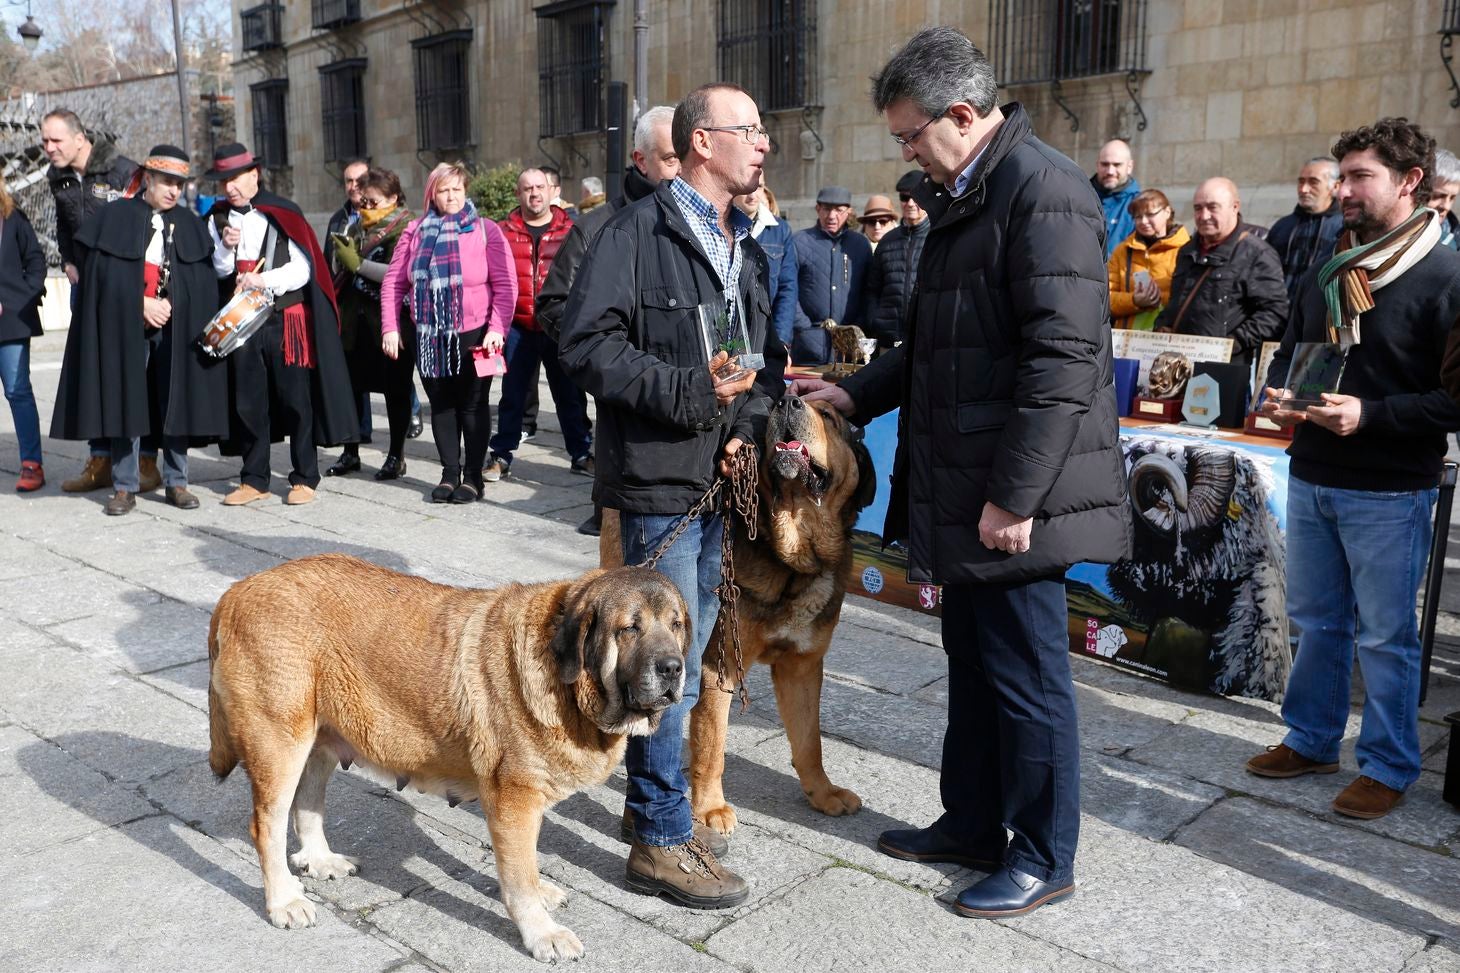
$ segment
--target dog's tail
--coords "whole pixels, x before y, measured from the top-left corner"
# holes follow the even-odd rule
[[[220,781],[227,778],[239,761],[231,740],[227,719],[221,704],[221,700],[212,678],[220,650],[218,632],[223,607],[221,603],[211,617],[208,641],[208,652],[210,673],[208,694],[210,739],[209,766]]]

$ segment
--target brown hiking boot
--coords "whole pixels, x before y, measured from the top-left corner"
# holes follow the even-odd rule
[[[1325,763],[1308,759],[1284,744],[1266,747],[1265,752],[1250,759],[1246,764],[1246,768],[1249,772],[1259,776],[1271,778],[1291,778],[1311,773],[1316,774],[1331,774],[1340,770],[1337,762]]]
[[[723,867],[706,845],[693,836],[688,843],[666,847],[648,845],[635,838],[627,861],[626,882],[631,889],[646,894],[664,894],[683,905],[700,909],[717,909],[733,907],[742,903],[749,897],[749,885],[744,879]]]
[[[1384,816],[1402,801],[1405,792],[1393,789],[1369,777],[1361,775],[1345,788],[1332,803],[1333,810],[1342,815],[1362,819],[1374,819]]]
[[[729,839],[697,818],[693,820],[693,835],[707,846],[713,855],[721,861],[729,856],[730,844]],[[633,844],[635,837],[632,812],[626,807],[622,815],[620,838],[625,844]]]
[[[163,483],[157,464],[156,456],[139,456],[139,492],[150,492],[157,489]]]
[[[94,456],[89,458],[80,474],[73,478],[63,481],[61,487],[63,492],[74,493],[87,492],[112,486],[111,461],[109,457]]]

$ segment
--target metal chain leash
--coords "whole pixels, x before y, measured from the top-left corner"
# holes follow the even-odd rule
[[[738,516],[745,526],[748,539],[753,540],[757,537],[759,502],[757,490],[758,463],[756,446],[744,443],[729,459],[730,476],[717,475],[711,487],[693,505],[641,566],[655,569],[664,554],[706,510],[719,501],[722,516],[721,584],[716,590],[720,602],[715,622],[719,627],[717,670],[717,688],[725,691],[726,633],[728,629],[734,654],[735,677],[742,703],[742,712],[749,704],[738,627],[738,598],[740,590],[734,579],[733,553],[734,541],[734,518]]]

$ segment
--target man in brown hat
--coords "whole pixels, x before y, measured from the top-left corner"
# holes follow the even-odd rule
[[[289,437],[292,466],[286,503],[294,505],[312,502],[320,478],[316,445],[333,445],[358,439],[358,417],[339,334],[338,313],[328,267],[309,224],[296,204],[260,188],[260,163],[242,143],[227,143],[216,150],[213,167],[206,175],[221,182],[222,196],[208,214],[208,227],[214,243],[213,263],[225,301],[240,289],[265,289],[272,298],[273,312],[268,322],[228,358],[233,377],[235,436],[224,448],[243,455],[241,485],[224,499],[224,505],[240,506],[268,497],[270,444]]]
[[[892,207],[890,198],[884,195],[878,194],[869,197],[863,212],[858,218],[863,233],[869,241],[874,252],[882,238],[893,228],[897,221],[897,216]]]
[[[228,428],[226,372],[201,358],[191,347],[216,311],[218,295],[210,260],[212,245],[201,220],[179,202],[191,170],[186,154],[174,145],[155,146],[120,199],[103,207],[83,223],[73,240],[79,263],[77,306],[68,337],[51,432],[56,439],[109,439],[114,493],[103,509],[108,516],[129,514],[143,485],[140,468],[142,436],[160,436],[167,501],[180,509],[195,509],[200,503],[187,488],[187,451],[190,443],[223,438]]]

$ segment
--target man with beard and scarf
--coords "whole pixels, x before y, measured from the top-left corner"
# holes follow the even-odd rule
[[[292,463],[286,504],[297,505],[312,502],[320,478],[316,446],[356,441],[359,421],[339,334],[338,310],[328,268],[313,232],[296,204],[260,188],[260,163],[242,143],[228,143],[216,149],[213,168],[205,175],[221,182],[224,196],[208,214],[208,227],[214,243],[213,263],[224,301],[243,288],[264,289],[272,296],[273,314],[245,344],[228,356],[236,427],[227,451],[242,454],[241,485],[223,500],[225,506],[240,506],[268,497],[270,445],[288,436]]]
[[[629,204],[651,195],[658,183],[676,178],[680,169],[679,159],[674,153],[671,130],[674,106],[655,106],[641,115],[635,126],[632,166],[625,173],[623,195],[581,217],[574,225],[558,250],[548,274],[538,294],[535,307],[538,325],[555,345],[559,340],[562,327],[562,312],[583,256],[592,240],[613,215]],[[600,534],[601,507],[595,503],[594,513],[577,527],[578,532],[592,536]]]
[[[1404,118],[1387,118],[1341,135],[1332,149],[1342,171],[1338,192],[1345,227],[1332,258],[1302,280],[1282,343],[1269,368],[1263,414],[1293,431],[1286,517],[1288,613],[1301,634],[1281,711],[1288,730],[1282,742],[1246,762],[1249,772],[1272,779],[1337,772],[1350,709],[1350,680],[1356,652],[1366,699],[1355,753],[1359,774],[1332,802],[1336,813],[1368,820],[1389,813],[1421,773],[1418,703],[1421,687],[1421,646],[1414,604],[1429,556],[1434,502],[1446,452],[1446,433],[1460,428],[1460,411],[1441,378],[1455,375],[1455,348],[1445,346],[1460,313],[1460,255],[1440,244],[1441,220],[1427,205],[1435,157],[1435,140]],[[1293,408],[1289,368],[1301,343],[1335,343],[1347,349],[1336,393],[1321,393],[1322,405]]]
[[[102,208],[84,223],[74,238],[79,284],[76,311],[68,337],[51,433],[56,439],[109,439],[114,493],[103,509],[107,515],[121,516],[133,510],[140,487],[140,437],[160,434],[167,502],[181,509],[197,509],[199,501],[187,488],[187,450],[190,442],[219,439],[228,433],[226,373],[220,364],[204,360],[193,346],[219,305],[210,259],[212,246],[202,221],[188,209],[177,205],[190,172],[186,153],[171,145],[155,146],[132,181],[127,197]]]

